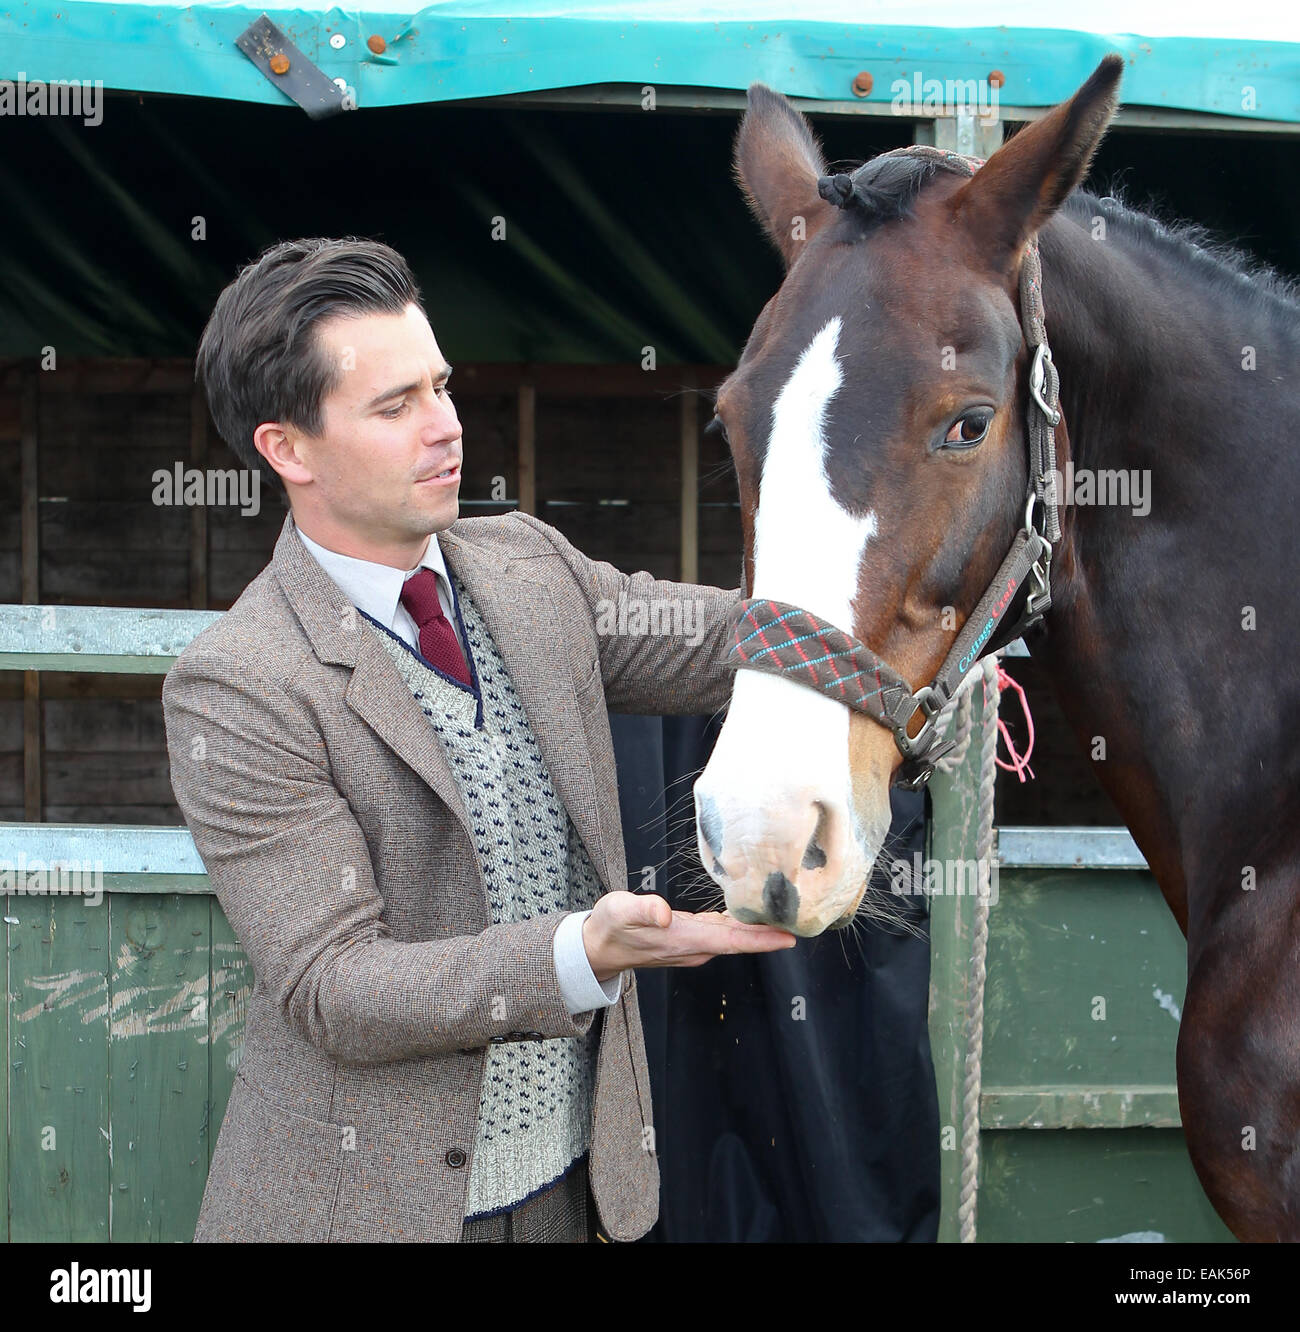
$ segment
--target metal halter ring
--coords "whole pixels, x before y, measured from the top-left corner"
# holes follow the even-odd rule
[[[1060,422],[1060,412],[1049,405],[1042,394],[1046,381],[1045,362],[1050,362],[1052,358],[1047,342],[1037,344],[1030,372],[1030,392],[1034,401],[1055,428]]]

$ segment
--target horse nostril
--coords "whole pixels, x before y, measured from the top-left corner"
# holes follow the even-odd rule
[[[771,920],[775,922],[793,924],[797,918],[799,906],[799,897],[797,889],[783,873],[774,870],[766,879],[763,891],[763,902]]]
[[[709,795],[697,793],[697,817],[700,830],[706,844],[715,858],[715,868],[719,868],[716,861],[722,855],[723,845],[722,822],[715,803]]]
[[[824,804],[818,800],[815,804],[818,811],[818,822],[805,850],[801,863],[801,868],[818,869],[823,867],[828,859],[823,848],[828,820],[827,810]]]
[[[722,878],[727,877],[726,872],[718,860],[715,858],[712,868],[712,872],[715,877]]]

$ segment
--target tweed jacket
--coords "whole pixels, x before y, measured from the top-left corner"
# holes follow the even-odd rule
[[[492,926],[482,871],[464,804],[443,751],[387,650],[304,545],[289,514],[270,561],[228,612],[187,645],[164,680],[163,698],[173,789],[224,912],[253,969],[242,1056],[212,1159],[195,1235],[197,1241],[454,1241],[460,1238],[488,1043],[581,1035],[600,1022],[589,1155],[590,1181],[602,1227],[613,1240],[635,1240],[657,1220],[659,1166],[634,971],[624,972],[621,999],[610,1007],[570,1016],[557,983],[551,942],[563,913]],[[470,591],[502,655],[556,789],[585,845],[605,891],[628,887],[608,710],[647,714],[708,714],[726,705],[731,677],[723,664],[741,593],[658,580],[586,558],[550,526],[526,514],[459,520],[438,536],[447,566]],[[602,611],[622,599],[689,601],[702,612],[702,633],[619,633]]]

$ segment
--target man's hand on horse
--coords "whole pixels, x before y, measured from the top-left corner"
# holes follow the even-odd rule
[[[796,936],[776,926],[743,923],[722,912],[692,913],[672,910],[664,898],[621,890],[602,895],[583,924],[583,944],[597,980],[604,982],[625,969],[640,967],[694,967],[720,955],[769,952],[795,946]]]

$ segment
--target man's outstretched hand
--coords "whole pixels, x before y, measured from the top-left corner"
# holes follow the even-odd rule
[[[718,955],[769,952],[795,946],[796,936],[776,926],[742,923],[719,911],[695,914],[672,910],[664,898],[621,890],[602,895],[583,924],[582,935],[586,953],[595,977],[603,983],[629,967],[695,967]]]

